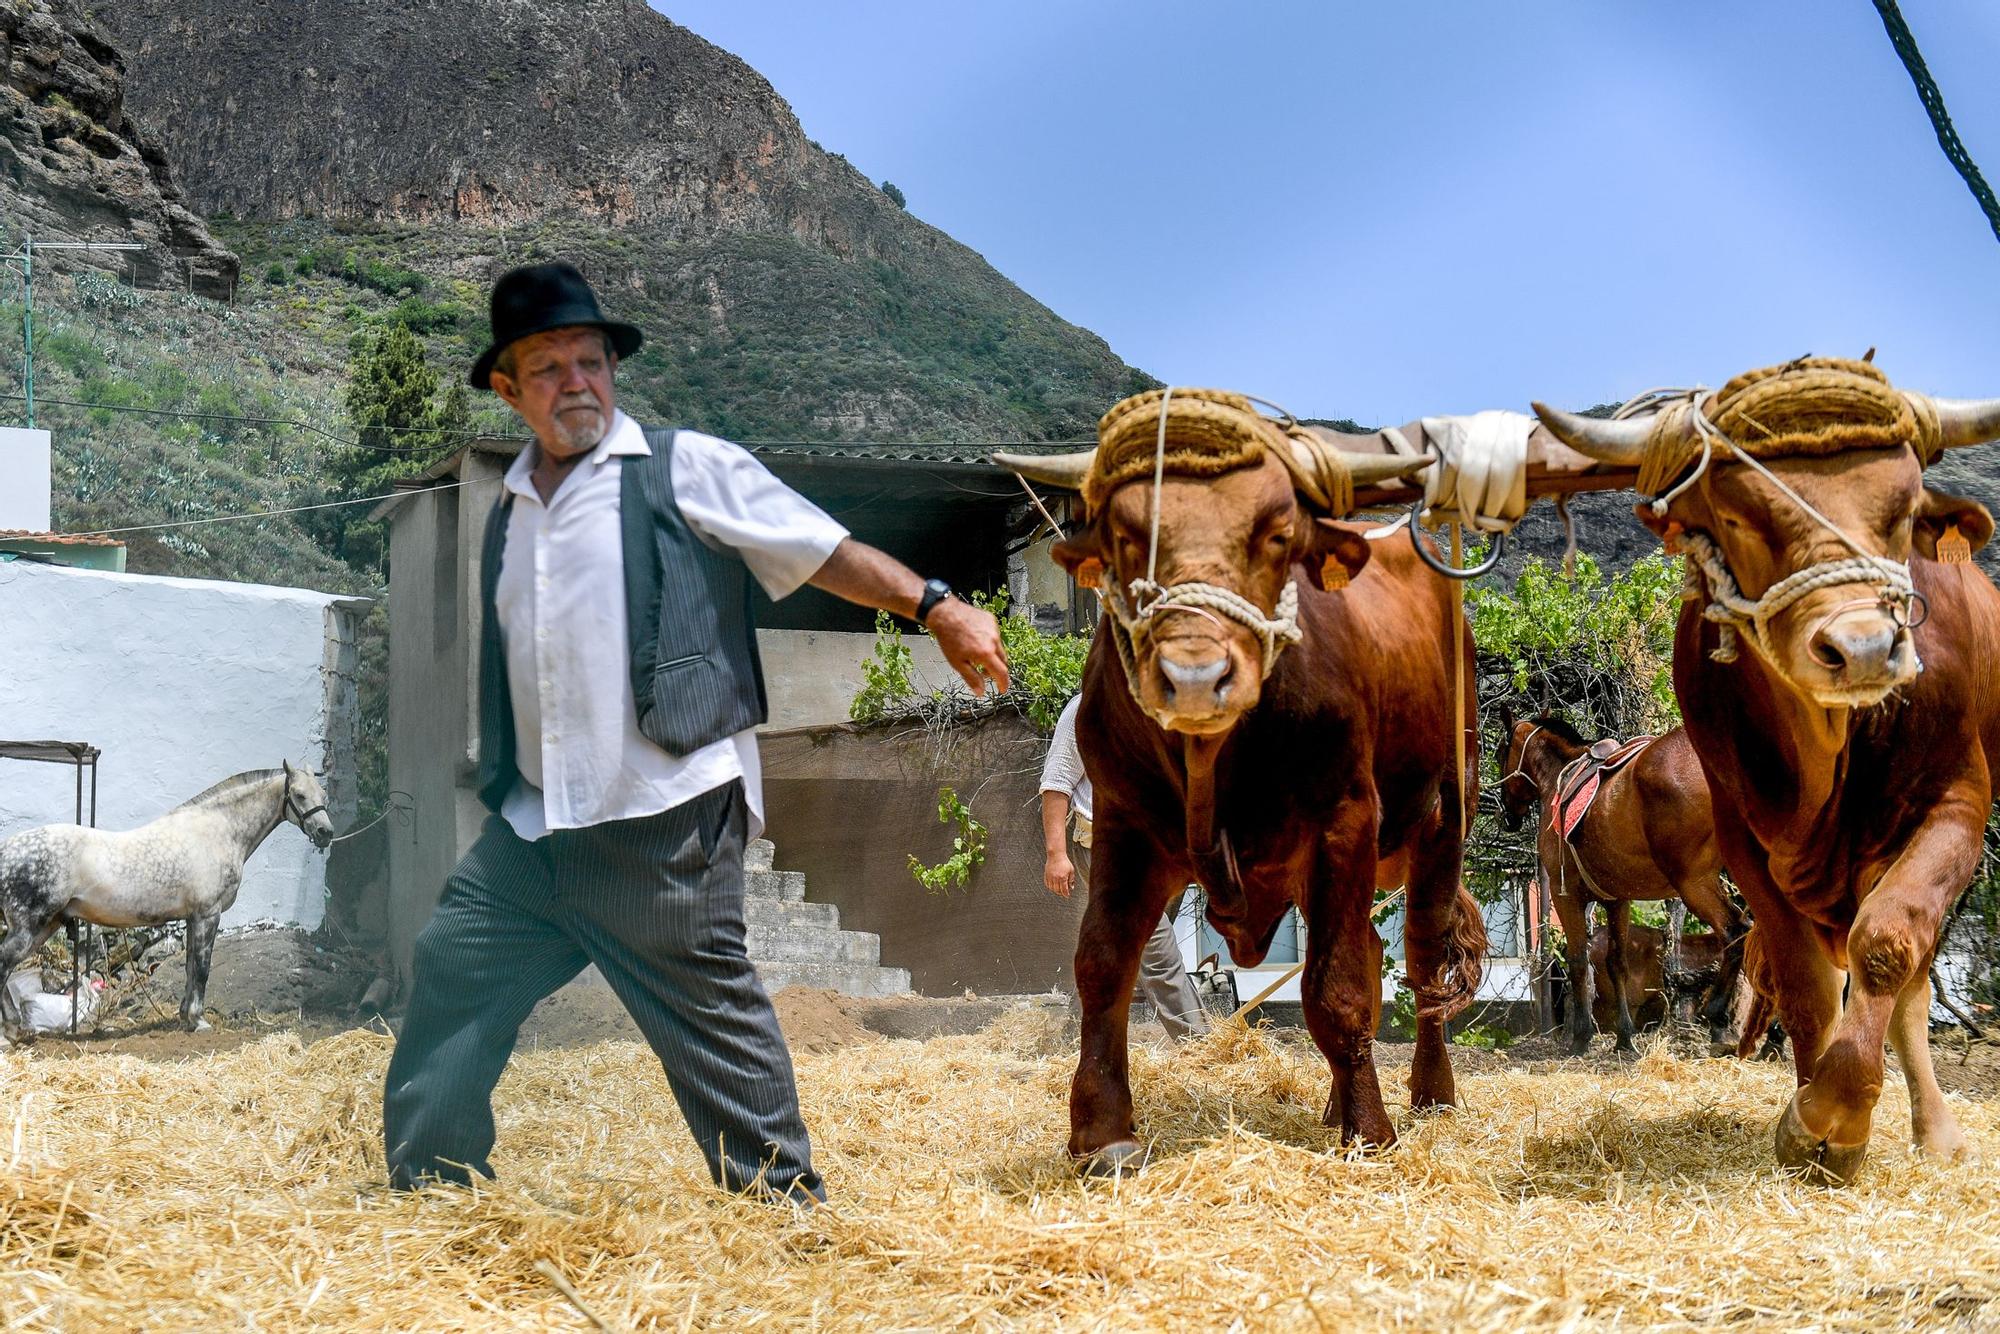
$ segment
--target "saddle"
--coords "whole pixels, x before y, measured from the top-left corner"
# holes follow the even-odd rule
[[[1601,739],[1591,744],[1588,750],[1565,767],[1558,777],[1554,799],[1550,804],[1549,817],[1551,827],[1557,829],[1565,841],[1569,841],[1599,793],[1604,778],[1626,766],[1657,738],[1653,736],[1640,736],[1621,742],[1612,738]]]

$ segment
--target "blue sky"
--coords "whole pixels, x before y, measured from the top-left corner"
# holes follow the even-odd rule
[[[1868,0],[1770,0],[1733,4],[1656,0],[1411,0],[1398,4],[1047,0],[968,4],[926,0],[653,0],[655,8],[754,65],[792,105],[812,138],[905,191],[913,212],[969,245],[1061,316],[1101,334],[1124,359],[1169,381],[1254,391],[1300,413],[1396,423],[1425,413],[1524,406],[1531,396],[1581,406],[1659,384],[1719,383],[1735,372],[1807,352],[1858,354],[1870,345],[1898,383],[1943,394],[2000,394],[2000,244],[1938,148],[1920,104]],[[1903,7],[1973,156],[2000,187],[2000,4],[1986,0],[1903,0]]]

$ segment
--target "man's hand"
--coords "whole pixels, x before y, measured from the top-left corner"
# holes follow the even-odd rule
[[[1075,868],[1064,848],[1056,848],[1049,851],[1045,860],[1044,883],[1051,892],[1066,898],[1071,895],[1075,879]]]
[[[947,662],[964,680],[975,696],[984,695],[988,679],[1003,693],[1009,688],[1010,680],[997,620],[992,614],[953,597],[940,601],[932,611],[925,627],[936,640]]]

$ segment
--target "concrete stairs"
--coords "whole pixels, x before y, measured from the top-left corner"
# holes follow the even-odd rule
[[[747,951],[768,991],[795,985],[832,990],[851,996],[878,997],[908,994],[912,986],[907,969],[880,967],[880,940],[872,933],[841,930],[836,905],[805,901],[805,875],[774,870],[774,845],[761,838],[750,845],[745,854]]]

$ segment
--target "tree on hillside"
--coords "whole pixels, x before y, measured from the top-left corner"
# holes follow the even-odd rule
[[[896,205],[900,208],[907,208],[906,196],[896,185],[887,180],[880,182],[880,190]]]
[[[438,375],[429,367],[423,346],[406,325],[396,321],[373,334],[358,332],[350,342],[349,382],[344,402],[357,430],[357,446],[336,450],[328,465],[334,500],[355,501],[387,493],[397,479],[417,475],[456,439],[444,434],[446,418],[462,424],[470,419],[469,406],[463,393],[439,395]],[[321,512],[328,517],[320,527],[321,540],[342,560],[380,575],[385,572],[386,546],[382,525],[367,521],[367,505],[355,504]]]

